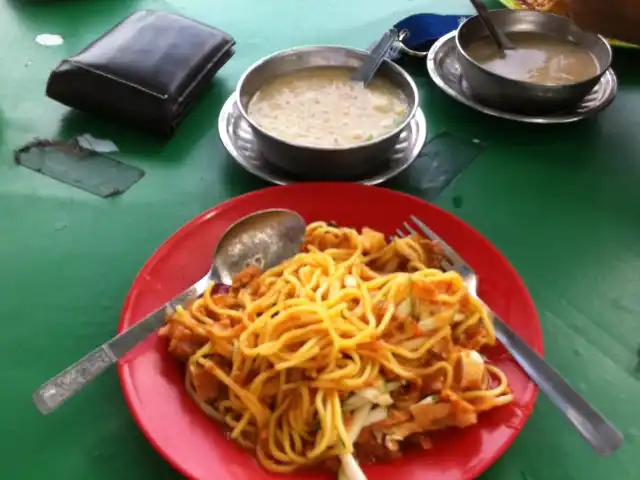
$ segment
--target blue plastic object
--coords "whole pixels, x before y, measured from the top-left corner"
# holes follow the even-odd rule
[[[405,46],[413,50],[420,51],[426,51],[436,41],[443,36],[457,29],[466,19],[471,17],[467,15],[441,15],[435,14],[423,13],[409,16],[394,25],[394,28],[399,31],[406,30],[409,32],[409,36],[403,42]]]

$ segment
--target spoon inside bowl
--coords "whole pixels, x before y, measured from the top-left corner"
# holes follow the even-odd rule
[[[211,282],[230,285],[234,276],[251,264],[257,265],[262,270],[270,268],[299,253],[304,238],[306,227],[305,221],[296,213],[288,210],[275,209],[260,211],[245,217],[230,226],[222,236],[215,249],[212,265],[208,273],[186,290],[136,324],[105,343],[42,385],[33,395],[33,401],[42,414],[47,414],[58,408],[65,401],[78,392],[150,334],[155,331],[165,323],[167,310],[172,311],[178,306],[202,295]]]
[[[351,76],[351,80],[357,82],[362,82],[365,87],[369,84],[372,79],[384,60],[395,45],[401,39],[399,33],[394,29],[390,29],[384,33],[382,37],[372,49],[359,68],[355,70]]]
[[[480,0],[469,0],[474,7],[480,19],[498,48],[502,53],[503,51],[515,48],[504,32],[497,28],[490,17],[490,13],[485,4]]]

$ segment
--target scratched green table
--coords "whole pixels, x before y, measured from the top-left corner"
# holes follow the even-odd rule
[[[162,241],[190,217],[222,201],[266,185],[237,167],[228,157],[217,135],[217,114],[244,68],[271,51],[302,44],[339,43],[365,48],[385,28],[406,15],[418,12],[469,13],[466,0],[437,1],[331,0],[304,2],[297,0],[129,0],[57,1],[1,0],[0,11],[0,317],[2,324],[0,339],[0,477],[7,480],[54,479],[172,479],[179,478],[138,432],[123,400],[114,370],[54,414],[43,418],[31,404],[30,394],[42,381],[113,335],[123,299],[138,268]],[[432,137],[443,132],[484,143],[485,151],[437,198],[437,203],[467,221],[494,242],[518,269],[535,299],[543,326],[547,359],[625,432],[626,443],[612,458],[597,458],[545,398],[540,398],[529,423],[508,452],[482,478],[493,480],[631,479],[640,477],[640,407],[640,114],[640,78],[637,53],[619,51],[614,65],[621,81],[617,101],[597,118],[566,126],[527,126],[489,118],[454,102],[439,91],[423,73],[416,75]],[[164,9],[197,18],[231,32],[238,41],[237,52],[173,140],[165,143],[104,120],[72,114],[43,95],[47,75],[60,59],[72,54],[130,13],[141,8]],[[34,138],[69,138],[84,133],[113,140],[120,148],[118,159],[146,170],[146,176],[122,197],[104,200],[14,165],[11,151]],[[33,41],[41,32],[62,35],[64,44],[48,48]],[[411,190],[400,182],[395,188]]]

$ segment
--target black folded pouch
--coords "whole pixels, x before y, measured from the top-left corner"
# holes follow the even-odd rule
[[[48,80],[46,93],[49,97],[70,107],[131,124],[149,132],[166,137],[171,136],[188,113],[189,108],[203,92],[217,72],[233,55],[235,41],[228,34],[210,26],[171,13],[146,10],[136,12],[99,38],[77,55],[62,61],[51,74]]]

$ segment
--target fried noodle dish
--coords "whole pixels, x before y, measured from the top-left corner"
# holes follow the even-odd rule
[[[265,469],[284,473],[318,463],[337,470],[356,458],[364,463],[395,458],[412,446],[425,449],[432,445],[428,433],[449,427],[462,428],[476,424],[480,413],[513,401],[504,373],[488,363],[478,350],[495,343],[494,329],[485,309],[467,290],[459,274],[440,270],[442,255],[435,243],[417,236],[387,240],[383,234],[364,227],[361,232],[320,222],[309,224],[300,254],[265,272],[252,265],[235,277],[231,289],[219,292],[213,284],[202,297],[170,314],[160,334],[167,339],[169,353],[185,363],[185,388],[203,412],[225,426],[233,440],[254,452]],[[342,468],[340,478],[350,478],[348,468]]]

